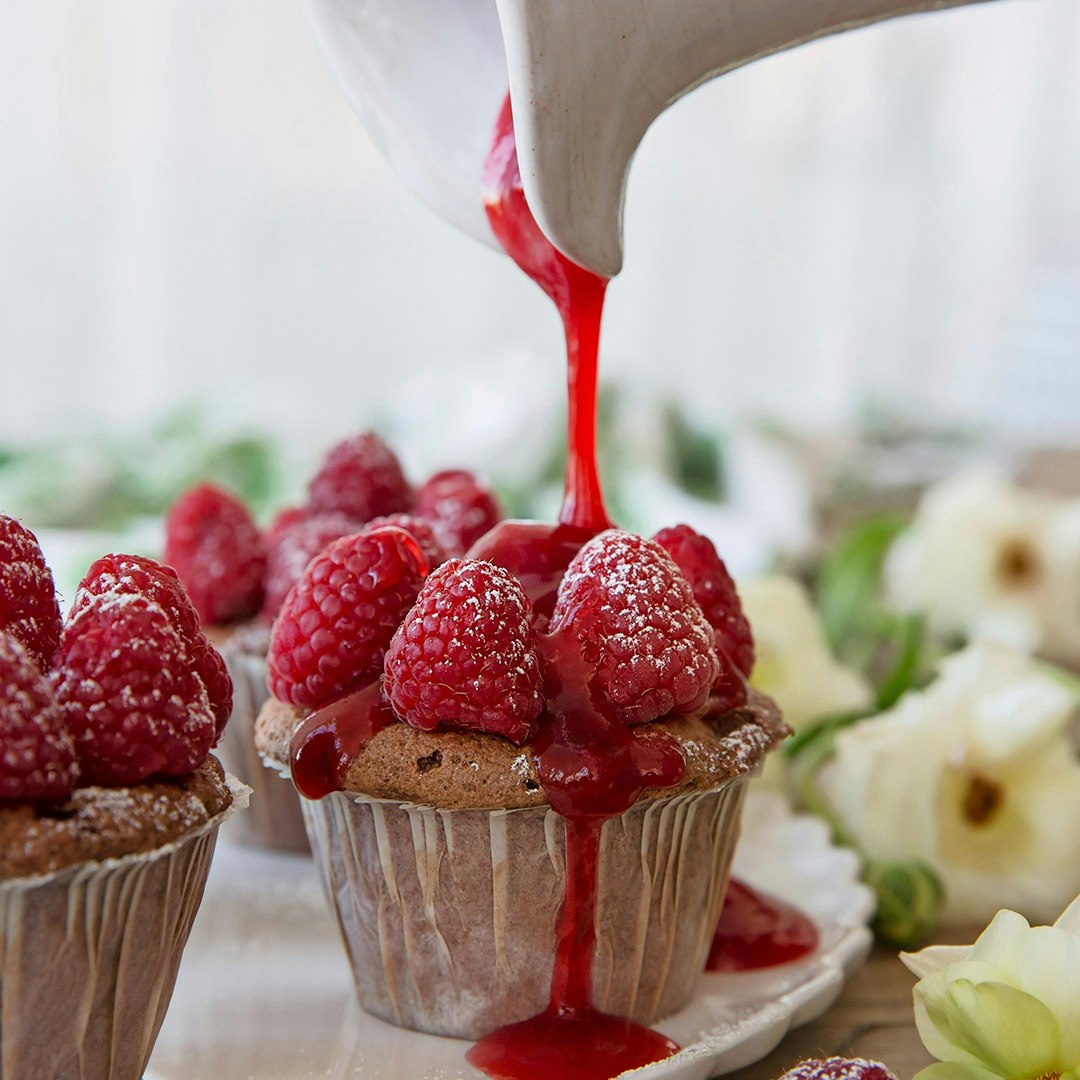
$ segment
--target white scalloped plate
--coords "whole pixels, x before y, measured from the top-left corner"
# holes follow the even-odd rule
[[[310,862],[304,858],[258,852],[221,843],[203,904],[190,940],[171,1007],[145,1080],[484,1080],[463,1061],[468,1043],[404,1031],[366,1015],[355,1004],[345,956]],[[700,1080],[748,1065],[769,1053],[789,1030],[820,1015],[833,1003],[846,977],[862,962],[869,948],[873,896],[858,881],[855,856],[831,844],[824,825],[813,817],[789,814],[780,796],[756,791],[749,798],[734,869],[737,877],[797,904],[815,919],[821,933],[821,949],[804,961],[755,973],[704,976],[692,1004],[657,1027],[686,1048],[672,1059],[623,1075],[638,1080]]]

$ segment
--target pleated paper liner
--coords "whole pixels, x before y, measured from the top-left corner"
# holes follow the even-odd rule
[[[263,763],[253,744],[256,717],[268,698],[266,658],[245,648],[241,630],[223,639],[219,647],[233,681],[234,691],[233,710],[220,743],[216,750],[226,769],[251,787],[253,796],[249,812],[234,819],[228,826],[229,837],[237,842],[271,849],[305,854],[310,851],[298,794],[291,784],[283,784]]]
[[[52,874],[0,882],[0,1079],[5,1080],[137,1080],[141,1078],[169,1004],[183,950],[203,894],[219,826],[236,811],[246,807],[249,791],[232,777],[227,778],[234,801],[225,811],[179,840],[150,852],[71,867]]]
[[[347,950],[360,1003],[369,1012],[406,1028],[474,1040],[498,1027],[540,1013],[548,1003],[555,946],[556,922],[564,886],[565,832],[563,819],[546,806],[509,810],[441,809],[374,799],[351,793],[337,793],[303,806],[313,850]],[[650,1024],[685,1007],[703,970],[737,840],[747,777],[738,777],[711,789],[643,800],[603,825],[600,843],[594,1002],[599,1009]]]

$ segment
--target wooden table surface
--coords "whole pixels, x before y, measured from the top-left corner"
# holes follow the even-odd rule
[[[921,1045],[914,1025],[912,1001],[912,988],[916,980],[898,960],[896,949],[875,948],[867,962],[846,984],[840,997],[830,1010],[815,1022],[791,1032],[774,1052],[757,1064],[729,1075],[736,1080],[774,1080],[793,1064],[807,1057],[854,1056],[880,1060],[903,1080],[910,1080],[918,1070],[934,1062]],[[971,942],[975,935],[960,934],[955,937],[956,942]]]

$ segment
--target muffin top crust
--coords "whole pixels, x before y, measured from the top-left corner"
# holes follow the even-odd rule
[[[190,775],[171,780],[150,781],[133,787],[110,788],[95,786],[79,788],[65,802],[45,804],[21,803],[0,807],[0,882],[51,873],[71,866],[150,851],[176,841],[208,823],[232,805],[233,796],[220,763],[212,755]]]
[[[351,762],[343,789],[373,797],[450,809],[514,809],[547,804],[539,779],[531,746],[517,746],[503,737],[473,732],[445,731],[428,732],[397,722],[377,733]],[[686,774],[676,786],[645,790],[643,798],[662,797],[695,790],[703,790],[754,771],[769,750],[789,733],[773,700],[752,690],[745,707],[720,712],[707,706],[690,715],[667,717],[642,725],[636,730],[665,732],[679,744],[686,761]],[[261,710],[256,727],[256,747],[269,765],[283,772],[288,768],[290,741],[307,712],[271,698]]]

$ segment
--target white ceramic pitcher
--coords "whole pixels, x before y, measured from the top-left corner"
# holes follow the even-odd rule
[[[493,243],[481,203],[480,176],[496,115],[509,82],[524,189],[540,226],[559,249],[576,262],[605,276],[615,276],[622,264],[621,218],[626,178],[632,156],[652,121],[678,98],[708,80],[754,60],[823,36],[902,15],[939,10],[980,0],[307,0],[316,34],[348,96],[392,166],[410,187],[445,217],[483,241]]]

